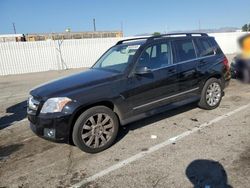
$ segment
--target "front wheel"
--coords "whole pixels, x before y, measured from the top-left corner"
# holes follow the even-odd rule
[[[73,136],[72,134],[74,144],[83,151],[90,153],[96,153],[104,150],[111,146],[114,142],[118,133],[119,123],[118,119],[115,113],[110,109],[104,106],[97,106],[89,109],[82,113],[77,120],[74,126],[73,131]]]
[[[199,107],[200,107],[204,109],[210,110],[214,109],[218,107],[221,101],[222,97],[222,93],[223,93],[221,85],[221,81],[215,78],[210,78],[205,84],[202,91],[201,96],[201,98],[199,104],[198,103]]]

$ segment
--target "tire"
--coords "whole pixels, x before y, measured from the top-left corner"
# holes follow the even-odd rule
[[[89,109],[83,112],[78,118],[73,128],[72,138],[75,145],[80,149],[85,152],[90,153],[95,153],[100,152],[110,147],[114,142],[117,136],[118,131],[119,127],[119,123],[118,119],[116,115],[110,108],[103,106],[97,106]]]
[[[213,78],[211,78],[207,80],[203,88],[201,93],[201,97],[199,102],[198,105],[199,107],[207,110],[211,110],[217,108],[220,104],[222,98],[223,92],[221,82],[219,79]],[[214,90],[211,89],[214,88]],[[218,90],[215,89],[218,88]],[[209,99],[212,98],[211,100]]]

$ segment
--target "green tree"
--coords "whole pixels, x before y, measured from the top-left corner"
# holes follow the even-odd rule
[[[244,31],[244,32],[249,30],[249,25],[246,24],[242,26],[242,31]]]
[[[153,36],[161,35],[161,33],[159,32],[155,32],[154,31]]]

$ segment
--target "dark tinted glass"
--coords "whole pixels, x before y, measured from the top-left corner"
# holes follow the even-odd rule
[[[144,51],[139,58],[137,66],[143,67],[147,67],[151,69],[155,69],[159,68],[164,67],[170,64],[170,55],[169,44],[167,43],[163,43],[159,44],[153,45],[147,48]]]
[[[211,37],[208,39],[214,50],[215,50],[216,54],[222,54],[223,53],[221,49],[217,43],[214,38]]]
[[[215,49],[211,43],[209,42],[208,38],[198,38],[197,40],[196,38],[196,42],[198,49],[199,53],[199,57],[205,57],[203,56],[213,55],[214,53],[214,49]]]
[[[175,49],[175,53],[176,61],[178,62],[190,60],[196,58],[196,55],[193,43],[191,39],[180,39],[182,40],[177,40],[173,42],[174,47]]]

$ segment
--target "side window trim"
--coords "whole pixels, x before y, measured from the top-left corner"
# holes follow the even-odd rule
[[[175,64],[182,64],[187,63],[193,61],[201,60],[207,58],[215,56],[215,54],[211,55],[209,55],[201,57],[194,58],[189,60],[183,61],[181,61]]]
[[[202,57],[198,56],[199,52],[198,54],[199,51],[196,39],[194,40],[192,40],[194,45],[194,47],[196,51],[196,58],[194,58],[189,60],[183,61],[179,61],[178,63],[176,56],[176,50],[171,40],[172,57],[173,58],[172,60],[173,64],[182,64],[187,63],[193,61],[201,60],[207,58],[215,56],[217,54],[207,55]]]
[[[193,45],[194,49],[196,58],[198,58],[198,54],[196,45],[193,38],[192,40],[191,38]]]
[[[188,59],[190,60],[180,61],[178,63],[178,60],[176,56],[176,49],[171,40],[171,44],[172,52],[174,52],[173,57],[172,55],[173,59],[173,64],[179,64],[188,63],[188,62],[200,60],[206,58],[212,57],[216,55],[217,55],[217,53],[209,55],[201,56],[200,55],[200,51],[198,46],[200,46],[196,43],[198,43],[198,38],[194,39],[192,39],[194,47],[196,54],[196,58]],[[209,43],[211,46],[211,41],[210,41],[207,39],[206,39]]]

